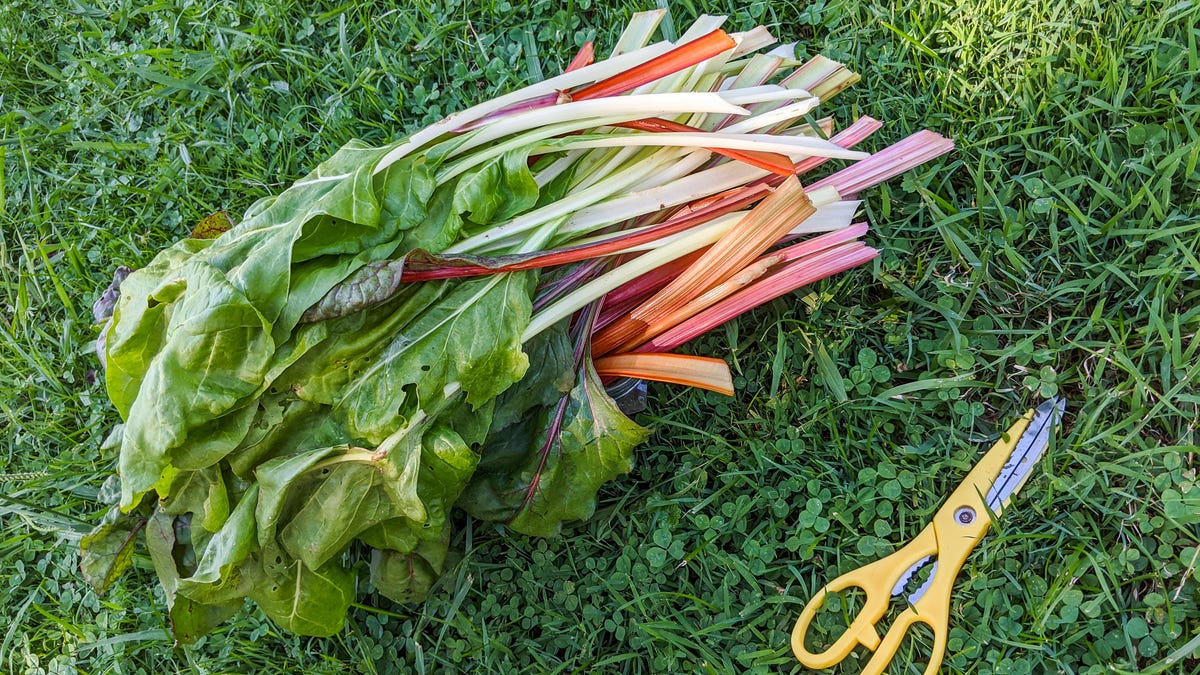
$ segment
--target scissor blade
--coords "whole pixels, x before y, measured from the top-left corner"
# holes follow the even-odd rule
[[[1065,412],[1066,402],[1062,397],[1056,397],[1045,402],[1036,409],[1033,417],[987,495],[986,501],[990,509],[999,512],[1011,497],[1027,480],[1033,467],[1049,445],[1050,438]]]
[[[938,562],[934,561],[929,573],[928,577],[921,586],[912,593],[908,598],[909,603],[915,605],[923,596],[930,587],[937,573]]]
[[[902,594],[910,580],[914,575],[930,561],[931,557],[927,555],[916,562],[898,579],[891,592],[891,597],[896,597]]]

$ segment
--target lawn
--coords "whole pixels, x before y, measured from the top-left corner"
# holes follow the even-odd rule
[[[277,192],[354,137],[381,144],[458,109],[560,70],[587,39],[608,47],[637,3],[568,2],[304,3],[32,3],[8,0],[0,5],[0,613],[0,673],[456,672],[805,673],[791,654],[788,634],[802,606],[823,581],[888,553],[916,534],[1000,431],[1029,406],[1054,393],[1069,399],[1064,430],[1002,520],[966,563],[953,597],[945,673],[1200,673],[1200,330],[1200,3],[1044,1],[672,3],[667,38],[700,13],[728,14],[735,30],[762,23],[807,54],[823,53],[860,71],[863,81],[821,108],[842,123],[867,114],[887,122],[868,150],[926,127],[956,139],[956,152],[864,195],[870,243],[884,250],[875,263],[770,304],[690,346],[730,361],[738,390],[734,398],[656,385],[638,421],[655,429],[631,474],[606,487],[596,516],[553,539],[532,539],[459,516],[454,545],[460,557],[423,605],[399,606],[363,588],[342,633],[326,640],[295,637],[264,620],[252,605],[191,648],[172,648],[150,558],[141,550],[129,575],[101,597],[79,575],[77,544],[102,513],[98,493],[116,458],[102,443],[118,418],[97,375],[91,305],[119,263],[138,267],[216,210],[239,214],[256,199]],[[921,663],[929,637],[917,636],[901,653],[901,662]],[[862,650],[837,672],[860,672]]]

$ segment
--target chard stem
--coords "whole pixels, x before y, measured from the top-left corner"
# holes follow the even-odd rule
[[[670,245],[644,254],[614,269],[573,291],[535,315],[522,336],[522,341],[527,342],[538,334],[625,283],[663,264],[717,241],[742,218],[741,214],[731,214],[717,219],[691,232],[689,236]]]
[[[557,218],[566,216],[621,191],[653,174],[665,161],[678,158],[682,151],[663,153],[662,162],[641,162],[625,169],[586,189],[574,191],[561,199],[517,218],[468,238],[446,249],[447,253],[462,253],[485,250],[492,244],[514,234],[525,232]]]

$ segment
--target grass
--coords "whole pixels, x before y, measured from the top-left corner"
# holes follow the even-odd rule
[[[597,516],[554,540],[534,540],[462,519],[456,544],[463,556],[422,606],[397,606],[364,591],[342,634],[321,641],[282,634],[250,607],[191,649],[173,649],[166,637],[162,598],[146,556],[106,597],[91,592],[77,572],[76,542],[98,516],[97,494],[114,461],[101,443],[116,417],[96,376],[90,306],[117,263],[138,266],[215,209],[237,212],[296,178],[352,137],[380,143],[472,103],[561,68],[585,39],[611,44],[633,3],[420,3],[415,5],[262,2],[242,9],[181,1],[142,7],[122,2],[0,5],[0,607],[0,671],[17,673],[304,672],[798,672],[787,638],[802,605],[823,580],[884,555],[916,533],[1002,427],[1038,398],[1061,392],[1071,403],[1064,434],[963,571],[953,599],[946,673],[1200,673],[1200,489],[1196,480],[1200,383],[1200,3],[1080,3],[1057,0],[946,2],[674,3],[670,31],[701,12],[729,14],[736,28],[764,22],[779,36],[853,65],[864,80],[831,103],[839,122],[864,113],[884,120],[887,141],[925,126],[956,138],[957,153],[866,195],[874,242],[885,250],[876,264],[776,303],[699,341],[693,349],[730,357],[739,393],[733,398],[656,386],[642,422],[656,428],[633,473],[609,487]],[[862,668],[862,650],[839,673]]]

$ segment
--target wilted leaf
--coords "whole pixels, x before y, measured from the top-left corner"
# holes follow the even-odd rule
[[[112,316],[117,302],[121,294],[121,283],[134,271],[127,266],[121,265],[115,268],[112,281],[96,300],[93,305],[94,318],[97,324],[103,322]]]
[[[149,519],[146,526],[146,540],[151,559],[170,608],[174,605],[180,575],[174,553],[176,543],[175,518],[158,507]]]
[[[212,239],[217,237],[231,229],[235,225],[227,211],[219,211],[201,219],[193,229],[189,236],[191,239]]]
[[[100,593],[104,593],[112,583],[124,573],[131,565],[138,535],[146,525],[149,516],[141,508],[129,513],[122,513],[117,505],[110,509],[101,523],[87,535],[82,538],[80,544],[80,569],[85,579]]]

